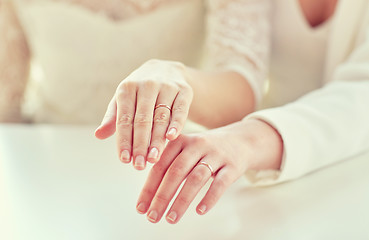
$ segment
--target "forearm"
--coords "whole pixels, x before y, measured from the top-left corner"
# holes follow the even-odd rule
[[[30,53],[27,45],[26,40],[14,11],[12,4],[8,1],[1,1],[0,10],[0,87],[0,122],[17,122],[21,121],[21,104],[29,71],[29,65]]]
[[[187,68],[186,67],[187,79],[193,90],[194,95],[189,114],[189,119],[210,128],[214,128],[226,125],[240,120],[248,114],[255,110],[255,102],[253,90],[243,76],[235,72],[208,72]]]

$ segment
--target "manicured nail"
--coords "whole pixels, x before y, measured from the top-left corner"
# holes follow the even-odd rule
[[[173,223],[176,221],[177,217],[177,213],[173,211],[171,212],[170,213],[167,217],[168,220]]]
[[[123,152],[122,150],[121,157],[121,161],[125,163],[129,163],[130,161],[130,152],[128,150],[124,150]]]
[[[154,147],[154,148],[151,149],[148,155],[149,160],[150,159],[155,159],[155,161],[158,157],[159,153],[158,149]]]
[[[150,211],[150,212],[147,218],[148,218],[148,220],[154,223],[157,221],[158,215],[156,211],[154,210]]]
[[[175,136],[177,132],[178,131],[174,128],[172,128],[168,131],[167,135]]]
[[[206,205],[201,205],[198,209],[198,210],[201,214],[205,214],[205,213],[207,209]]]
[[[138,213],[143,214],[145,214],[147,210],[147,207],[145,203],[141,203],[137,206],[136,211],[137,209]]]
[[[137,157],[136,155],[135,161],[135,165],[136,169],[141,170],[145,168],[145,159],[142,155],[138,155]]]
[[[101,125],[98,127],[97,127],[94,133],[95,135],[98,134],[99,130],[100,132]]]
[[[101,127],[101,125],[97,127],[95,131],[95,134]]]

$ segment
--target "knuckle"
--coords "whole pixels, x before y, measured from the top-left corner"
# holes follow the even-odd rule
[[[174,166],[176,167],[171,167],[169,170],[168,175],[169,175],[171,179],[176,179],[180,178],[183,174],[183,168],[179,166]]]
[[[133,120],[133,115],[128,113],[125,113],[120,116],[119,117],[117,121],[117,125],[120,126],[132,126]]]
[[[183,206],[183,205],[185,206],[190,204],[191,200],[188,196],[185,196],[182,195],[178,196],[176,200],[178,203],[179,204]]]
[[[164,204],[170,201],[170,199],[166,194],[159,192],[155,195],[156,202],[157,201],[160,203],[164,203]]]
[[[192,98],[193,93],[192,89],[189,84],[188,85],[185,81],[185,83],[180,83],[179,88],[180,86],[181,92],[183,95],[184,96]]]
[[[159,111],[155,113],[154,119],[154,123],[161,124],[165,124],[169,122],[170,116],[168,113],[164,112],[159,112]]]
[[[179,86],[170,82],[169,83],[163,84],[162,89],[163,92],[174,92],[178,93],[179,89],[180,90]]]
[[[145,126],[150,125],[152,124],[152,120],[150,116],[147,114],[136,114],[134,121],[135,125],[141,125]]]
[[[159,84],[158,82],[152,79],[147,79],[142,82],[142,87],[144,87],[146,89],[156,89]]]
[[[130,139],[129,139],[125,137],[121,137],[118,141],[120,148],[123,148],[130,147],[131,143]]]
[[[122,81],[117,88],[116,92],[117,96],[120,96],[124,95],[128,90],[128,92],[131,91],[135,91],[136,87],[136,83],[132,81]]]
[[[198,183],[203,182],[205,179],[205,175],[204,171],[201,171],[203,170],[197,168],[197,170],[192,173],[190,177],[191,182]]]
[[[117,100],[123,99],[125,96],[126,91],[121,87],[118,87],[116,91],[116,96]]]
[[[148,196],[154,196],[156,192],[156,191],[150,188],[144,188],[142,191],[143,195]]]
[[[187,103],[185,101],[181,101],[177,103],[176,104],[173,108],[173,111],[177,113],[186,113],[187,111]]]

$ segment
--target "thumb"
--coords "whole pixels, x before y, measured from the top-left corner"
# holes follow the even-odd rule
[[[111,136],[115,133],[116,129],[117,106],[116,102],[115,97],[113,97],[109,104],[106,112],[101,124],[95,131],[95,137],[99,139],[105,139]]]

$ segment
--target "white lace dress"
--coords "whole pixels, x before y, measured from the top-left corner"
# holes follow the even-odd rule
[[[20,79],[27,77],[26,64],[14,64],[32,56],[31,72],[27,86],[24,108],[34,122],[67,123],[98,123],[119,82],[134,69],[150,58],[178,60],[190,65],[219,69],[231,69],[240,72],[253,88],[260,108],[280,107],[259,111],[250,115],[268,122],[278,130],[284,140],[284,157],[281,171],[247,173],[249,179],[255,182],[264,183],[293,179],[314,170],[357,154],[369,148],[369,136],[365,127],[369,118],[367,108],[369,84],[368,80],[369,18],[369,3],[365,0],[356,1],[340,0],[336,18],[314,30],[308,25],[296,0],[180,0],[145,1],[141,0],[0,0],[0,20],[6,16],[2,11],[2,2],[14,1],[17,13],[25,34],[20,31],[16,21],[0,21],[0,109],[20,104],[24,86]],[[326,57],[331,60],[324,66]],[[204,28],[207,35],[203,39]],[[335,82],[323,86],[326,82]]]
[[[28,116],[35,122],[66,123],[97,123],[102,117],[107,105],[117,86],[128,74],[147,60],[152,58],[171,59],[193,64],[200,52],[202,33],[202,14],[201,2],[195,1],[166,1],[165,6],[159,6],[165,1],[108,1],[105,11],[97,12],[73,2],[35,0],[27,2],[23,0],[18,0],[16,7],[32,53],[31,73],[27,90],[24,109]]]
[[[32,54],[31,69],[23,109],[26,116],[35,122],[64,123],[96,123],[100,120],[111,97],[119,82],[133,70],[150,58],[177,60],[192,66],[199,66],[201,61],[207,68],[220,68],[237,70],[246,76],[260,100],[262,84],[266,72],[269,42],[269,0],[213,0],[205,2],[201,0],[111,0],[107,1],[77,0],[13,0],[17,14],[25,33],[26,41]],[[206,56],[203,55],[203,33],[207,27],[206,48]],[[11,77],[7,76],[8,82],[12,82]],[[9,97],[3,101],[9,101]]]

